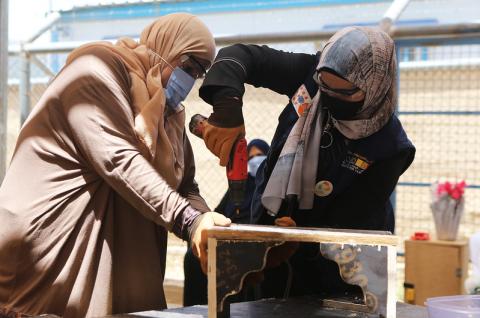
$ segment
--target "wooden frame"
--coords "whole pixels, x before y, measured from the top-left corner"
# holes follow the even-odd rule
[[[348,283],[358,285],[362,288],[365,298],[365,305],[354,305],[324,300],[319,306],[332,306],[345,309],[356,310],[376,315],[380,317],[394,318],[396,314],[396,247],[398,243],[398,238],[386,232],[366,231],[351,231],[328,229],[302,228],[290,228],[271,226],[249,225],[233,225],[229,227],[213,227],[208,234],[208,316],[212,318],[229,318],[229,304],[225,302],[227,296],[237,293],[241,290],[245,276],[251,272],[259,271],[264,269],[268,250],[277,245],[287,242],[318,242],[323,256],[336,262],[339,266],[341,277]],[[362,272],[352,271],[360,261]]]

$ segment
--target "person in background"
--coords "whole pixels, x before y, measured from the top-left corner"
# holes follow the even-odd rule
[[[247,144],[248,162],[248,176],[246,185],[245,198],[238,212],[237,211],[230,199],[229,191],[227,190],[220,202],[215,211],[231,219],[233,223],[248,224],[253,224],[259,219],[251,214],[251,204],[255,188],[255,179],[257,171],[265,159],[270,147],[267,142],[261,139],[253,139]],[[194,255],[190,247],[185,254],[184,263],[184,279],[183,306],[189,306],[207,304],[207,277],[202,270],[199,261]],[[253,291],[251,289],[232,300],[234,301],[249,300],[253,300]]]
[[[415,150],[395,113],[398,80],[395,45],[389,35],[377,28],[361,27],[348,27],[337,32],[317,54],[288,53],[263,46],[238,44],[221,48],[200,89],[201,98],[213,106],[213,112],[206,123],[203,136],[207,148],[219,157],[221,166],[227,164],[232,146],[237,138],[245,134],[242,109],[242,100],[246,84],[266,88],[289,97],[290,102],[280,113],[276,130],[267,158],[256,175],[256,189],[252,203],[252,214],[261,215],[259,223],[271,225],[366,230],[394,231],[394,216],[392,206],[389,199],[400,177],[413,162]],[[289,261],[278,262],[281,266],[264,270],[262,297],[286,297],[289,290],[291,295],[319,294],[326,296],[360,292],[358,287],[345,284],[338,274],[338,265],[323,258],[317,244],[285,244],[282,253],[284,260],[293,254]]]
[[[214,225],[229,226],[230,220],[210,210],[201,196],[194,178],[195,172],[193,153],[185,129],[185,111],[181,103],[189,93],[195,80],[203,76],[214,58],[215,44],[211,33],[197,17],[181,13],[163,16],[144,29],[138,42],[124,37],[116,43],[96,42],[78,48],[69,55],[65,66],[51,83],[21,129],[11,163],[0,190],[0,314],[18,316],[22,313],[31,315],[54,314],[65,317],[89,317],[167,308],[163,288],[168,231],[191,243],[195,252],[202,260],[202,266],[206,268],[206,236],[204,230]]]

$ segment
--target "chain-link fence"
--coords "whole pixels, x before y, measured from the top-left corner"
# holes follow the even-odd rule
[[[472,38],[458,45],[431,43],[425,44],[421,38],[411,41],[397,41],[397,50],[400,70],[399,75],[399,115],[407,132],[417,149],[416,157],[412,166],[401,178],[395,194],[396,234],[406,239],[415,231],[427,231],[434,233],[433,222],[430,210],[430,184],[438,180],[466,180],[469,186],[466,192],[466,208],[460,230],[460,236],[469,236],[480,228],[480,137],[480,47],[478,38]],[[247,85],[243,106],[246,125],[247,139],[262,138],[269,142],[272,138],[277,122],[277,118],[289,99],[265,89],[255,88]],[[205,147],[203,142],[193,135],[189,135],[195,154],[197,170],[197,180],[203,195],[212,209],[218,204],[227,187],[225,169],[218,165],[218,161]],[[20,125],[20,97],[19,92],[21,64],[18,56],[11,56],[8,103],[8,158],[11,157]],[[37,64],[31,62],[29,93],[30,104],[33,108],[51,79]],[[182,257],[185,247],[176,240],[169,248],[166,278],[183,279]],[[295,42],[281,43],[264,43],[278,49],[315,54],[322,45],[322,41],[315,41],[299,36]],[[195,113],[210,114],[211,108],[198,97],[198,89],[201,83],[197,83],[186,101],[187,120]],[[66,54],[36,54],[35,58],[54,70],[63,64]],[[399,284],[403,283],[403,274],[399,266]]]
[[[480,46],[475,44],[431,46],[420,46],[415,43],[399,43],[397,46],[400,70],[399,111],[400,117],[409,136],[417,148],[416,158],[412,166],[401,179],[396,195],[397,234],[406,238],[415,230],[433,230],[433,224],[429,207],[430,199],[429,183],[443,179],[456,180],[465,179],[469,185],[466,195],[467,203],[460,234],[468,236],[477,230],[480,224],[480,138],[476,137],[480,134]],[[244,102],[244,112],[248,139],[262,138],[270,142],[277,124],[277,117],[288,101],[287,97],[279,95],[265,89],[259,89],[247,86]],[[227,187],[224,168],[218,167],[218,160],[207,151],[202,141],[190,134],[196,158],[197,177],[202,193],[212,209],[216,206]],[[18,56],[10,56],[10,67],[8,129],[9,135],[8,156],[11,157],[20,124],[19,105],[20,65]],[[29,95],[30,102],[33,107],[48,84],[50,77],[35,64],[31,63]],[[269,44],[273,47],[287,51],[310,53],[314,54],[322,43],[302,40],[300,37],[297,42]],[[198,82],[185,103],[188,118],[197,113],[210,114],[211,108],[198,97],[198,87],[202,84]],[[41,54],[34,57],[47,65],[61,65],[65,59],[66,54]]]
[[[466,208],[460,231],[462,236],[469,236],[480,229],[480,139],[478,138],[480,131],[480,45],[472,44],[418,47],[413,44],[399,46],[400,71],[400,89],[399,112],[401,120],[409,136],[418,149],[414,163],[401,179],[397,191],[396,199],[397,203],[397,233],[405,238],[415,230],[420,230],[433,232],[433,224],[429,205],[431,200],[430,193],[430,183],[440,180],[465,180],[469,186],[466,192]]]

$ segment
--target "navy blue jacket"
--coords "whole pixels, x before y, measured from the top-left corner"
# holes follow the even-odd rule
[[[332,146],[320,151],[317,181],[328,180],[333,184],[333,192],[325,198],[315,197],[313,210],[303,211],[295,209],[292,216],[299,226],[378,230],[394,230],[394,219],[393,210],[389,199],[401,175],[413,161],[415,149],[407,137],[398,118],[393,114],[388,123],[378,132],[366,138],[358,140],[349,140],[333,127],[332,132],[334,139]],[[216,60],[225,58],[234,59],[237,63],[221,62],[213,65],[200,90],[200,95],[206,102],[212,102],[212,95],[223,91],[227,94],[242,98],[245,83],[260,87],[268,88],[280,94],[286,95],[291,99],[299,87],[304,84],[312,97],[318,88],[312,77],[320,55],[313,55],[283,52],[263,46],[238,44],[220,50]],[[253,199],[251,212],[258,224],[273,224],[273,218],[267,215],[261,203],[261,196],[289,133],[298,118],[293,106],[290,102],[280,114],[276,131],[267,158],[257,172],[256,181],[256,189]],[[279,215],[285,214],[289,209],[289,202],[284,202]]]

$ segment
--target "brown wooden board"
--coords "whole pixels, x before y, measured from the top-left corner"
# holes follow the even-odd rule
[[[317,299],[310,297],[304,297],[297,299],[290,299],[287,301],[275,299],[232,304],[231,307],[231,318],[301,318],[305,317],[314,318],[338,318],[342,317],[361,318],[368,318],[375,317],[362,313],[356,313],[349,311],[319,307]],[[151,311],[132,314],[116,315],[111,317],[123,318],[132,317],[169,318],[208,318],[208,311],[207,306],[193,306],[173,309],[162,311]],[[422,307],[398,303],[397,306],[397,318],[428,318],[426,309]]]
[[[215,227],[209,230],[209,237],[220,239],[268,241],[286,241],[309,242],[334,243],[357,244],[379,245],[384,246],[394,246],[398,245],[398,237],[386,234],[389,232],[339,230],[333,229],[307,228],[302,228],[298,227],[292,228],[274,226],[252,225],[244,225],[234,224],[229,227]]]

